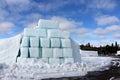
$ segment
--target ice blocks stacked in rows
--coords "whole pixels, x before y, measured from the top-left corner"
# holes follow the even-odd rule
[[[20,53],[19,57],[22,58],[35,58],[40,59],[44,62],[51,64],[60,64],[69,62],[71,63],[75,62],[74,55],[73,56],[74,49],[73,51],[70,37],[70,33],[66,31],[61,31],[63,30],[59,29],[59,26],[58,22],[49,20],[46,20],[40,19],[37,26],[35,27],[37,28],[25,28],[20,47]]]

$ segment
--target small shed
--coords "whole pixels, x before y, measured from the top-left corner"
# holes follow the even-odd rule
[[[117,52],[116,56],[120,56],[120,51],[117,51]]]
[[[84,57],[97,57],[98,55],[98,51],[92,51],[84,50],[80,50],[81,56]]]

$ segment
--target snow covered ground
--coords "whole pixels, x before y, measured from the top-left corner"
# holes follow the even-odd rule
[[[115,58],[107,57],[82,57],[82,59],[81,59],[84,64],[86,64],[86,67],[88,71],[98,71],[96,70],[100,71],[98,70],[104,70],[106,68],[107,70],[107,65],[108,67],[111,63],[111,61]]]
[[[107,66],[109,65],[112,59],[113,58],[105,57],[82,57],[82,59],[81,63],[66,63],[59,65],[50,65],[41,61],[34,59],[27,60],[23,59],[20,62],[16,63],[15,64],[17,54],[16,53],[18,52],[19,48],[20,35],[18,35],[16,36],[11,38],[0,40],[0,80],[34,80],[39,80],[45,78],[55,78],[62,77],[77,76],[81,76],[85,75],[89,71],[101,70],[102,67]]]
[[[43,62],[34,60],[34,59],[28,62],[27,63],[24,59],[22,62],[9,64],[5,63],[1,63],[0,66],[0,80],[27,80],[25,79],[30,80],[34,79],[35,80],[47,78],[57,78],[62,77],[77,76],[81,76],[86,75],[88,71],[91,71],[102,70],[101,68],[105,66],[108,66],[110,63],[112,59],[113,58],[105,57],[85,57],[83,58],[82,56],[82,62],[80,63],[67,63],[59,65],[60,64],[56,65],[51,65],[44,63]]]

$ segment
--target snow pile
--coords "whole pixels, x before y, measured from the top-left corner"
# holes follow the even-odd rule
[[[93,71],[100,70],[104,70],[106,68],[107,70],[107,66],[109,66],[110,65],[112,60],[114,59],[110,57],[82,57],[82,62],[84,62],[84,64],[85,64],[88,71]]]
[[[0,63],[3,62],[9,62],[9,63],[17,61],[16,60],[16,58],[17,54],[15,53],[18,53],[19,49],[19,44],[21,36],[22,35],[18,35],[10,38],[5,39],[1,39],[0,42]]]
[[[110,63],[112,59],[113,58],[105,57],[91,57],[93,58],[89,57],[84,57],[83,59],[82,57],[82,62],[80,63],[68,63],[53,65],[48,64],[36,59],[25,59],[19,60],[22,62],[10,64],[1,63],[0,66],[0,79],[5,80],[31,80],[35,79],[33,80],[38,80],[48,78],[54,78],[74,76],[82,76],[86,74],[87,74],[88,71],[102,70],[104,70],[100,68],[110,65]]]
[[[22,79],[22,80],[26,79],[26,80],[30,79],[28,80],[33,79],[37,80],[39,79],[50,78],[57,77],[55,78],[59,77],[63,77],[76,76],[81,76],[86,74],[88,72],[85,70],[85,66],[81,64],[77,63],[71,64],[73,63],[67,63],[60,65],[51,65],[40,62],[38,63],[30,64],[32,63],[21,64],[23,63],[7,64],[8,65],[4,64],[0,66],[6,66],[8,67],[4,67],[1,69],[0,70],[2,70],[2,74],[0,79],[7,80],[5,79],[10,80],[17,80]]]

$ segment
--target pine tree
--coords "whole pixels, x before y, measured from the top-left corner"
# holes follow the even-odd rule
[[[118,47],[117,40],[115,43],[115,47]]]

